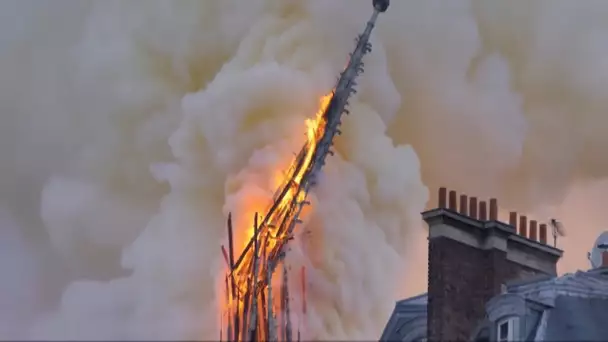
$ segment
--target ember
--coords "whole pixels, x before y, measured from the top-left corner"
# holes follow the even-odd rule
[[[232,216],[228,216],[228,252],[222,245],[222,252],[228,268],[225,280],[225,311],[222,315],[222,326],[219,340],[236,341],[246,340],[251,341],[287,341],[300,340],[300,326],[294,339],[290,312],[289,291],[287,284],[288,268],[284,265],[285,247],[289,240],[293,239],[293,232],[305,205],[309,204],[306,199],[308,193],[315,182],[315,177],[324,165],[326,156],[333,153],[330,149],[335,135],[340,133],[338,128],[342,113],[349,113],[345,109],[349,96],[354,93],[355,79],[363,70],[362,56],[371,51],[369,38],[379,13],[385,11],[388,6],[388,0],[380,1],[374,0],[374,12],[364,32],[358,37],[356,47],[334,90],[321,99],[319,110],[313,119],[306,120],[307,139],[303,147],[291,164],[285,176],[286,181],[278,189],[265,215],[261,216],[255,214],[253,226],[248,234],[249,240],[239,257],[235,261]],[[274,299],[271,281],[276,269],[282,270],[282,277],[278,297]],[[302,292],[301,318],[306,314],[305,282],[305,269],[301,268]]]

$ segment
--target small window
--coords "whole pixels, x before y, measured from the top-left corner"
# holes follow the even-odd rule
[[[509,318],[498,322],[497,327],[497,342],[504,342],[513,341],[517,339],[515,337],[516,335],[517,318]]]

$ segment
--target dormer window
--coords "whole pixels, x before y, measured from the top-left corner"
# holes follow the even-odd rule
[[[516,317],[510,317],[499,321],[497,325],[497,335],[496,342],[505,342],[518,340],[516,337],[517,325],[518,321]]]

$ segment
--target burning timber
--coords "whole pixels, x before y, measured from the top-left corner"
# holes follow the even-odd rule
[[[363,72],[362,56],[371,51],[370,37],[379,13],[385,12],[389,5],[389,0],[373,0],[374,11],[363,33],[358,36],[355,49],[351,54],[347,66],[341,74],[336,86],[323,110],[321,120],[313,130],[308,140],[298,154],[286,174],[286,180],[275,193],[274,200],[264,215],[254,214],[253,235],[239,256],[235,259],[233,238],[232,215],[228,216],[228,250],[222,245],[222,252],[228,268],[225,278],[225,311],[222,315],[222,326],[220,332],[220,340],[231,341],[299,341],[303,320],[306,315],[305,280],[306,273],[304,267],[300,270],[302,298],[296,314],[299,318],[297,324],[295,337],[292,316],[295,309],[291,307],[288,280],[290,269],[284,262],[287,243],[292,240],[295,226],[301,222],[299,218],[304,206],[308,204],[307,196],[324,164],[328,154],[332,155],[331,147],[335,135],[340,134],[339,127],[343,113],[347,113],[348,99],[354,92],[355,78]],[[277,289],[272,289],[272,280],[276,269],[281,269],[282,276],[278,280],[280,284]]]

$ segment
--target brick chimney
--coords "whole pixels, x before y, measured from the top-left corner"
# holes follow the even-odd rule
[[[508,281],[528,278],[537,275],[556,276],[556,264],[563,252],[546,244],[546,225],[541,224],[538,232],[540,237],[537,242],[537,221],[531,221],[530,226],[534,241],[527,236],[528,220],[526,216],[519,216],[513,211],[509,216],[509,223],[504,223],[498,220],[498,205],[496,199],[485,200],[458,194],[441,187],[438,199],[439,207],[421,214],[429,227],[429,243],[428,247],[429,259],[427,319],[427,336],[429,341],[442,341],[469,340],[473,329],[484,319],[486,303],[494,296],[500,293],[502,285]],[[516,232],[518,228],[523,235]],[[458,197],[460,203],[455,203]]]

